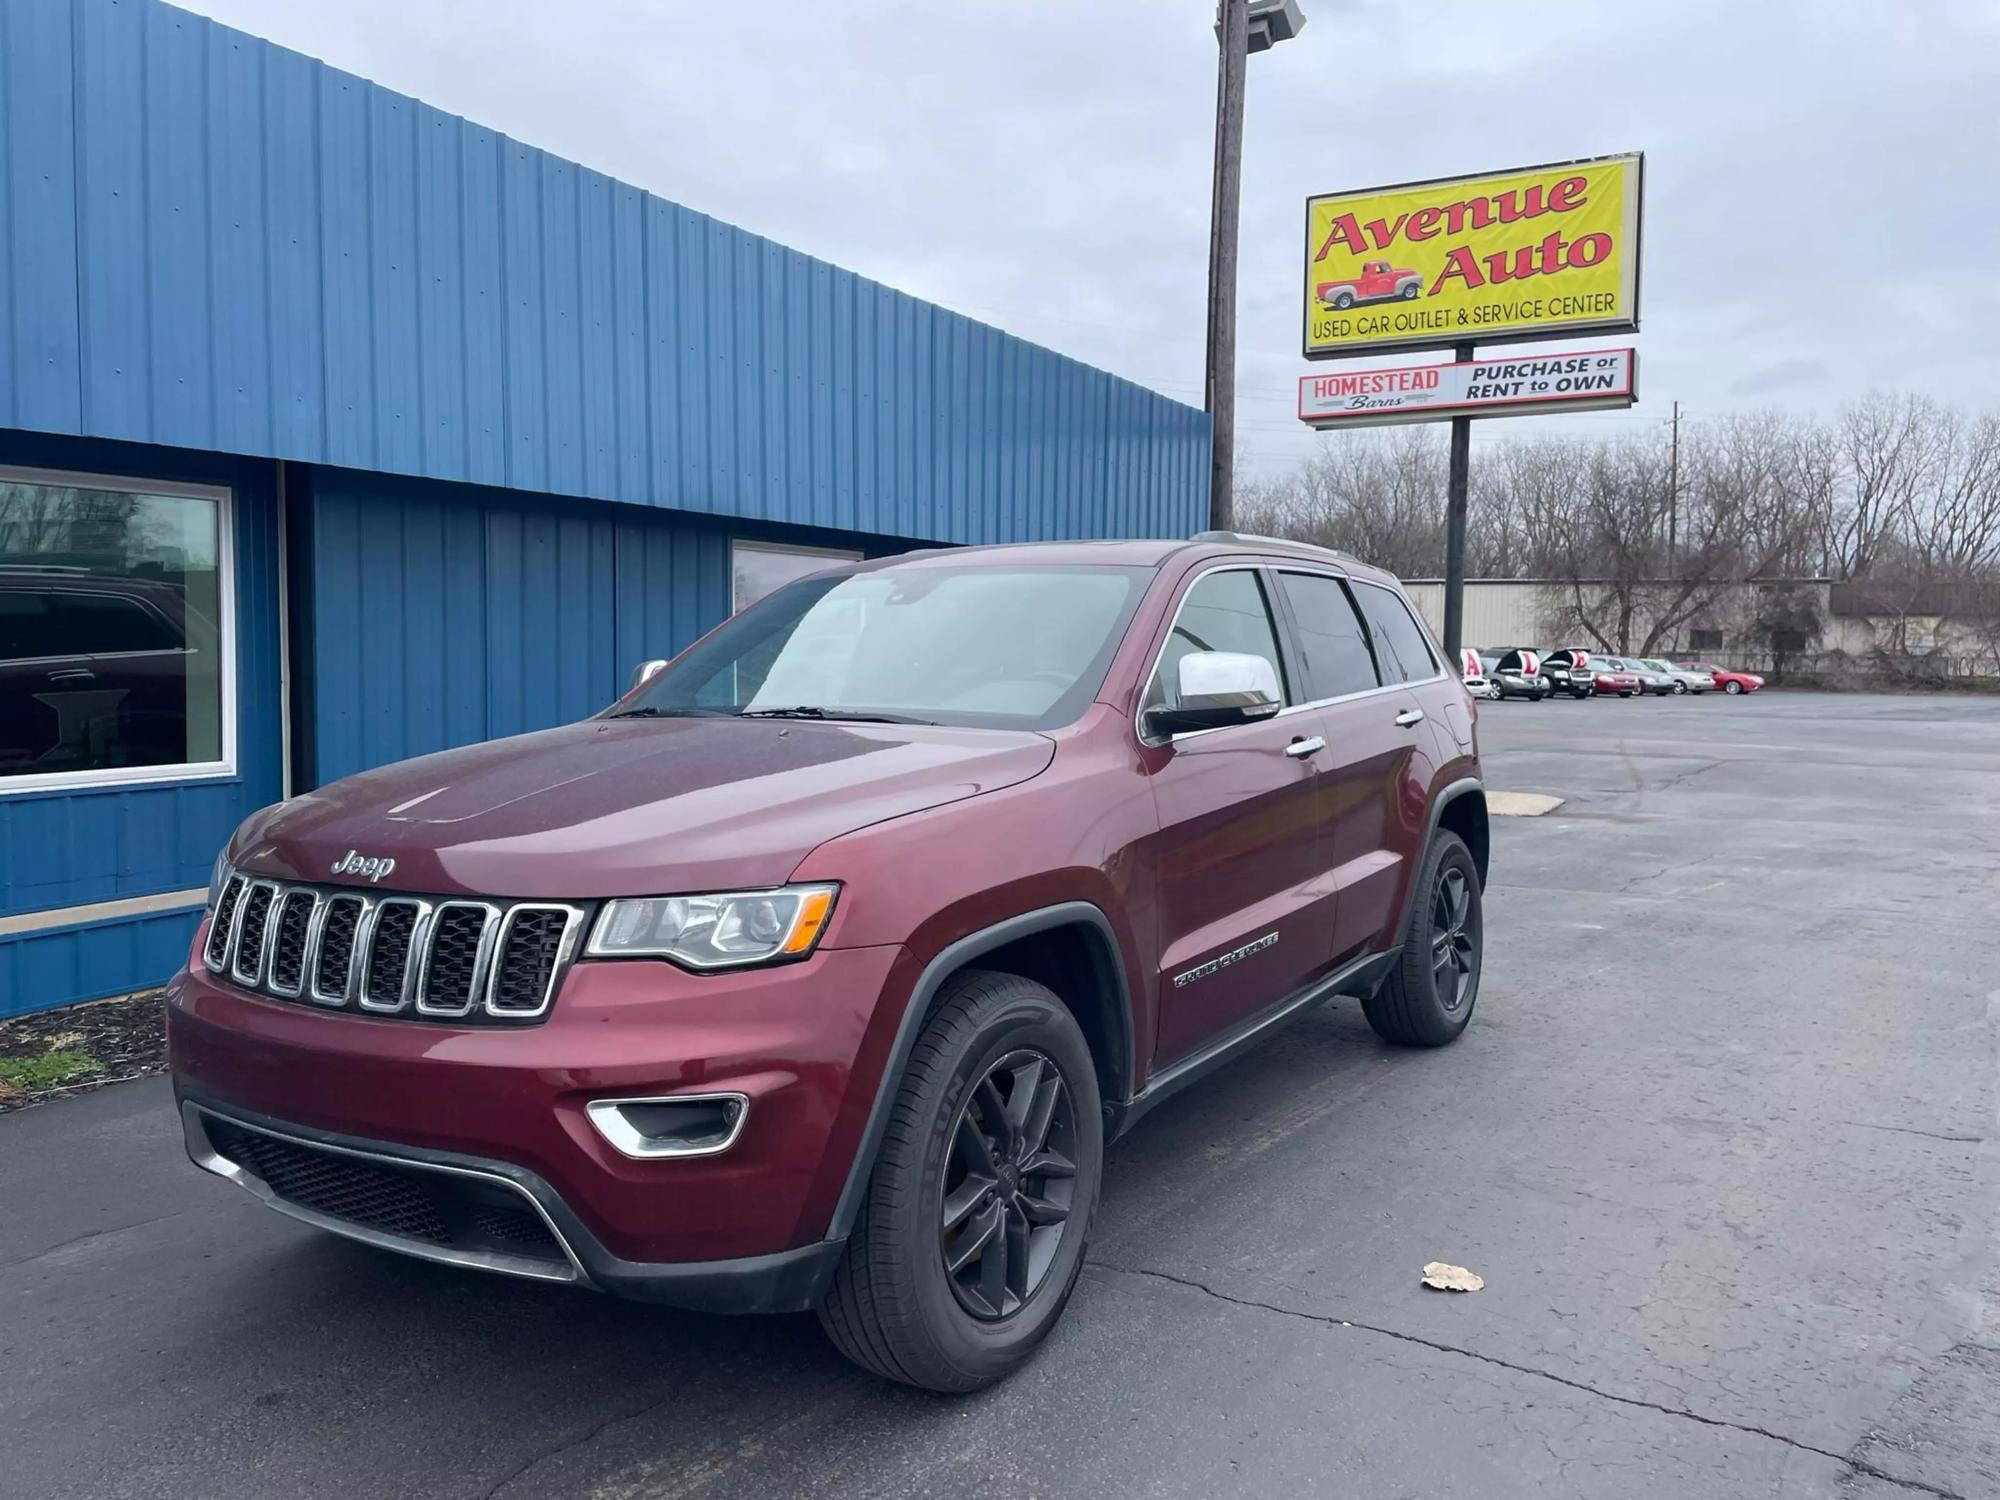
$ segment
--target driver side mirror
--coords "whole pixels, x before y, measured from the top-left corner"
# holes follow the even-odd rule
[[[1148,735],[1162,736],[1251,723],[1274,716],[1281,708],[1281,690],[1274,666],[1265,658],[1245,653],[1197,650],[1182,657],[1177,666],[1177,705],[1154,707],[1144,716]]]
[[[652,679],[668,665],[668,661],[664,659],[650,659],[641,662],[634,668],[628,682],[626,693],[634,691]]]

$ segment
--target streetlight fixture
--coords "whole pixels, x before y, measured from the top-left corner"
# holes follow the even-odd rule
[[[1299,0],[1218,0],[1219,74],[1211,223],[1205,404],[1212,418],[1211,527],[1227,531],[1233,524],[1233,449],[1237,257],[1245,64],[1249,52],[1260,52],[1296,36],[1306,23]]]

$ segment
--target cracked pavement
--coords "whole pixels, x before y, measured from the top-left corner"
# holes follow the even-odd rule
[[[415,1496],[1122,1495],[1982,1497],[2000,1495],[2000,975],[1991,959],[2000,882],[2000,702],[1770,693],[1747,699],[1483,705],[1489,784],[1568,797],[1549,818],[1496,820],[1481,1011],[1461,1044],[1434,1054],[1391,1051],[1340,1001],[1164,1106],[1111,1152],[1090,1262],[1064,1324],[1021,1378],[966,1400],[937,1398],[881,1385],[842,1364],[807,1319],[719,1320],[431,1267],[313,1234],[184,1164],[163,1081],[130,1084],[0,1118],[1,1496]],[[1453,1297],[1417,1285],[1431,1258],[1480,1271],[1486,1291]]]

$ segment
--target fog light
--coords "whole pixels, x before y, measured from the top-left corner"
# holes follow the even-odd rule
[[[748,1114],[749,1097],[739,1092],[596,1100],[586,1106],[587,1117],[599,1134],[623,1156],[640,1160],[712,1156],[728,1150],[739,1137]]]

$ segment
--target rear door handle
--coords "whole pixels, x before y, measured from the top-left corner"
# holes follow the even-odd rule
[[[1408,709],[1397,714],[1394,721],[1396,727],[1410,727],[1424,720],[1425,714],[1421,709]]]
[[[1303,759],[1325,749],[1325,740],[1317,735],[1293,740],[1285,749],[1284,753],[1289,757]]]

